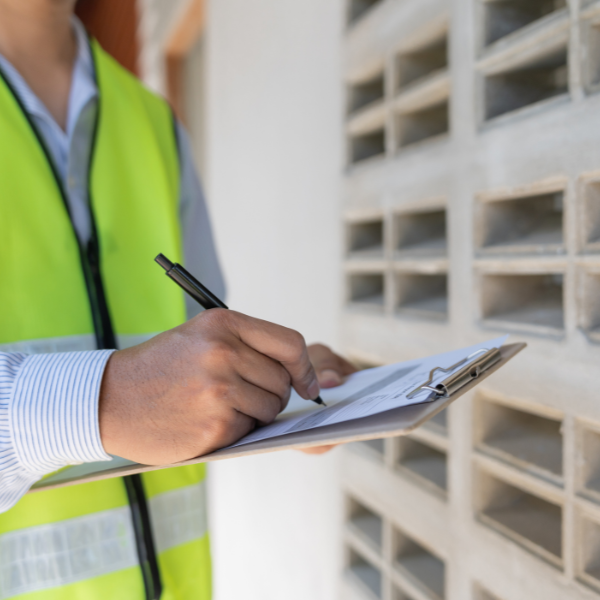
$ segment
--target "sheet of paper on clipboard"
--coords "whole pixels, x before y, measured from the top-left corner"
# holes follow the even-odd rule
[[[396,408],[425,402],[438,398],[444,390],[435,387],[460,371],[470,377],[469,371],[464,368],[478,361],[487,354],[493,362],[494,355],[492,350],[500,348],[509,336],[503,336],[474,346],[424,358],[370,369],[351,375],[344,384],[336,388],[322,390],[321,396],[328,407],[311,406],[294,392],[286,409],[274,423],[257,429],[232,446],[234,447],[287,434],[366,417]]]

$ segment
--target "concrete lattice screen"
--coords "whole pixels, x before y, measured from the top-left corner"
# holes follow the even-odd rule
[[[345,58],[347,165],[343,185],[346,293],[343,326],[345,350],[365,367],[444,351],[508,332],[529,346],[514,364],[420,429],[405,437],[357,444],[345,450],[343,480],[346,492],[345,565],[341,596],[345,599],[382,600],[555,600],[600,598],[600,235],[600,1],[530,0],[403,0],[348,0]]]

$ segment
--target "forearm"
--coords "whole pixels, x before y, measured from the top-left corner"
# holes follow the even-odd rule
[[[32,355],[0,353],[0,513],[8,510],[27,492],[31,485],[45,475],[70,464],[110,459],[104,451],[100,438],[98,423],[98,402],[101,379],[111,351],[96,351]]]

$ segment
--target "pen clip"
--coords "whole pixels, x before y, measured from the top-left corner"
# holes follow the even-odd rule
[[[166,271],[166,275],[170,278],[201,305],[206,309],[219,308],[228,309],[227,305],[223,302],[184,268],[180,265],[169,260],[165,255],[159,254],[154,260]]]

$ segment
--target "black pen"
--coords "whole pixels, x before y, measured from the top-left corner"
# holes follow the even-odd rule
[[[172,262],[161,253],[154,259],[158,264],[165,269],[166,274],[205,309],[221,308],[228,309],[228,306],[223,302],[194,277],[181,265]],[[320,405],[326,406],[320,396],[312,401]]]

